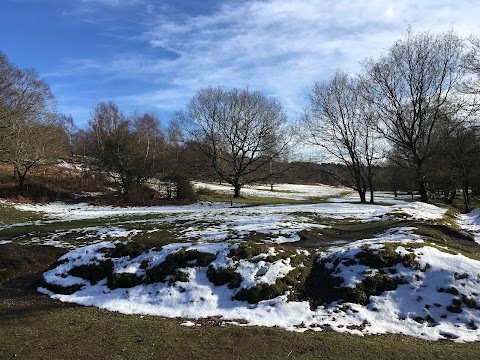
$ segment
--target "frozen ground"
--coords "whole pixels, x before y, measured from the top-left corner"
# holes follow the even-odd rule
[[[193,205],[179,206],[137,207],[122,208],[105,206],[95,206],[84,204],[66,204],[60,203],[44,204],[19,204],[14,206],[20,210],[31,211],[45,214],[47,221],[51,220],[72,221],[106,218],[126,219],[131,227],[136,221],[140,227],[145,223],[161,225],[163,224],[182,225],[177,227],[182,238],[205,241],[209,240],[222,241],[228,239],[238,239],[252,233],[265,234],[265,240],[276,243],[296,241],[300,240],[298,233],[303,229],[321,228],[329,225],[322,224],[322,219],[330,219],[346,221],[383,221],[396,216],[417,220],[429,220],[433,221],[441,219],[446,210],[435,206],[417,202],[406,202],[396,199],[393,205],[381,204],[370,205],[341,201],[313,204],[277,205],[252,206],[240,205],[231,206],[225,203],[198,203]],[[130,219],[130,217],[144,217],[140,220]]]
[[[306,199],[321,196],[333,196],[330,201],[312,204],[250,206],[239,204],[233,206],[223,203],[200,203],[182,206],[142,207],[123,208],[82,204],[71,205],[60,203],[41,205],[13,204],[18,209],[44,214],[44,219],[29,223],[7,225],[11,227],[30,225],[41,227],[47,224],[73,224],[69,230],[31,239],[31,243],[66,246],[60,239],[65,235],[92,240],[93,244],[77,248],[66,254],[59,265],[45,274],[45,282],[67,287],[76,286],[79,290],[64,296],[44,287],[41,291],[59,300],[100,307],[125,313],[150,314],[195,320],[215,316],[224,321],[252,325],[277,326],[296,331],[330,329],[358,334],[401,333],[431,340],[480,341],[480,304],[476,299],[480,293],[480,263],[459,254],[451,254],[423,243],[422,238],[413,233],[414,228],[393,228],[374,238],[362,239],[344,246],[331,248],[323,253],[310,253],[330,266],[342,280],[345,288],[356,286],[379,274],[379,270],[354,261],[361,251],[382,251],[383,247],[393,246],[399,256],[413,257],[419,266],[408,267],[399,263],[381,270],[399,282],[397,289],[370,295],[368,304],[332,302],[311,309],[307,301],[289,301],[287,291],[271,299],[252,304],[234,298],[240,288],[251,288],[263,283],[270,286],[303,264],[295,264],[292,257],[267,261],[277,251],[273,244],[299,240],[300,230],[328,227],[331,221],[356,222],[383,221],[397,217],[433,223],[441,220],[446,209],[384,194],[377,195],[378,204],[359,204],[357,197],[348,194],[342,197],[343,189],[337,190],[326,187],[279,185],[276,193],[298,199]],[[184,281],[161,282],[111,289],[106,278],[94,283],[69,273],[73,267],[94,265],[106,260],[106,251],[142,232],[155,233],[164,225],[172,226],[179,242],[146,252],[136,257],[113,258],[115,274],[127,273],[142,278],[146,273],[145,263],[153,267],[165,261],[169,255],[185,249],[209,253],[215,257],[210,266],[220,269],[230,267],[241,276],[241,286],[237,289],[212,284],[207,275],[208,266],[187,266],[180,269]],[[232,259],[228,255],[246,235],[254,233],[271,248],[255,259]],[[459,216],[459,224],[466,230],[480,235],[480,212]],[[76,223],[105,222],[95,226],[74,228]],[[252,190],[258,196],[271,192],[260,187]]]
[[[480,341],[480,311],[476,297],[480,292],[480,262],[458,255],[447,254],[431,246],[423,246],[418,236],[411,234],[411,229],[405,228],[391,231],[378,238],[353,243],[346,247],[334,248],[320,255],[317,261],[324,260],[327,268],[332,268],[335,277],[343,280],[342,287],[353,288],[379,272],[364,265],[356,264],[358,253],[364,251],[381,251],[386,244],[395,244],[395,252],[404,257],[411,255],[418,266],[411,268],[400,262],[389,267],[393,279],[400,279],[397,289],[370,296],[370,302],[366,305],[337,301],[311,309],[307,301],[288,301],[288,291],[271,299],[252,304],[234,299],[241,288],[250,288],[262,283],[271,285],[294,269],[291,258],[267,261],[267,257],[274,255],[276,251],[273,247],[249,260],[235,260],[228,254],[239,245],[227,242],[196,244],[171,244],[158,251],[152,250],[134,258],[124,257],[113,259],[115,272],[132,274],[140,278],[145,277],[148,270],[166,261],[167,257],[184,248],[212,254],[214,259],[209,266],[219,269],[232,267],[242,280],[238,289],[232,289],[226,285],[216,286],[209,279],[207,266],[187,266],[179,270],[184,276],[181,281],[168,281],[137,285],[133,287],[110,289],[106,278],[93,285],[87,280],[70,274],[73,268],[105,261],[105,249],[114,248],[114,243],[104,242],[75,250],[60,258],[60,265],[44,274],[47,283],[67,288],[77,286],[79,290],[70,295],[55,294],[43,286],[40,291],[56,299],[131,314],[147,314],[186,318],[194,320],[211,317],[217,317],[225,322],[264,326],[277,326],[296,331],[331,329],[360,335],[369,334],[400,333],[430,340],[451,339],[458,341]]]
[[[316,185],[281,184],[274,184],[272,192],[270,185],[249,185],[242,188],[241,193],[243,196],[273,198],[279,198],[297,200],[306,200],[314,198],[318,198],[336,196],[347,194],[353,190],[346,188],[329,186],[320,184]],[[194,182],[194,187],[198,189],[204,188],[213,191],[233,194],[233,187],[227,184],[216,184],[200,182]]]

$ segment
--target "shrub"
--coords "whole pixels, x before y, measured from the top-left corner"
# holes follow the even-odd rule
[[[256,256],[267,252],[268,246],[264,244],[250,243],[241,243],[234,249],[230,250],[227,256],[235,261],[242,259],[246,260],[250,260]]]
[[[137,275],[129,273],[114,273],[108,277],[107,284],[108,287],[113,290],[113,289],[120,288],[130,288],[141,284],[143,280],[142,278],[137,276]]]
[[[165,176],[162,180],[164,185],[166,189],[167,194],[167,198],[187,199],[191,199],[195,197],[194,190],[189,178],[181,174],[176,173]]]
[[[368,248],[364,248],[364,250],[355,256],[359,259],[361,264],[367,266],[377,269],[389,267],[392,267],[402,262],[405,267],[419,268],[419,264],[415,260],[415,255],[411,253],[407,254],[403,256],[395,251],[397,246],[396,244],[385,244],[383,248],[376,250]]]
[[[149,249],[145,244],[141,244],[134,242],[128,242],[124,244],[118,244],[112,249],[108,249],[107,257],[115,258],[119,258],[127,256],[131,259],[135,258],[143,253]]]
[[[234,268],[231,267],[227,268],[219,268],[217,269],[210,265],[207,271],[207,276],[210,282],[217,286],[221,286],[227,284],[230,289],[234,289],[239,287],[242,281],[241,275],[236,272]]]
[[[68,272],[70,275],[82,278],[89,281],[93,286],[101,280],[106,278],[112,275],[114,266],[113,262],[110,260],[106,260],[97,264],[79,265],[81,266],[74,267],[70,270]]]
[[[243,288],[235,294],[234,299],[242,301],[246,301],[251,304],[257,303],[264,300],[269,300],[281,295],[286,291],[285,287],[277,283],[273,284],[260,283],[250,288]]]
[[[182,249],[174,253],[169,254],[165,260],[165,261],[151,268],[146,268],[147,281],[148,283],[165,282],[167,276],[173,276],[177,271],[177,269],[197,266],[200,267],[204,267],[208,265],[217,258],[215,255],[210,253],[200,252],[197,250],[188,250]]]

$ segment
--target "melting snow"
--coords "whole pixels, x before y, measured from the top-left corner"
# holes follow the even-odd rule
[[[208,279],[205,267],[193,267],[181,269],[189,275],[188,281],[175,283],[170,286],[168,282],[137,286],[127,289],[109,289],[105,279],[92,286],[88,281],[68,274],[70,268],[83,264],[96,263],[104,259],[102,248],[112,248],[114,243],[104,242],[72,251],[61,258],[65,262],[44,274],[45,281],[63,286],[80,285],[81,289],[71,295],[55,294],[43,287],[38,290],[56,299],[90,306],[92,305],[129,314],[146,314],[195,319],[217,317],[224,321],[239,320],[249,325],[276,326],[291,330],[302,331],[309,329],[318,331],[326,327],[339,331],[360,334],[400,333],[430,340],[451,339],[458,341],[480,341],[480,311],[466,306],[466,299],[475,302],[480,290],[480,262],[461,255],[448,254],[429,246],[418,247],[413,251],[420,266],[417,270],[396,264],[396,274],[406,281],[395,290],[370,297],[370,303],[365,306],[352,303],[334,303],[311,310],[306,301],[287,301],[287,294],[253,304],[232,299],[235,291],[225,286],[214,286]],[[242,286],[250,287],[261,282],[271,284],[293,269],[288,260],[279,260],[269,263],[264,261],[241,259],[236,270],[243,277]],[[113,259],[116,263],[115,268],[142,275],[141,262],[147,259],[152,260],[151,264],[157,264],[165,260],[169,254],[190,244],[170,244],[157,251],[150,251],[132,259],[127,258]],[[232,260],[226,260],[226,253],[236,245],[225,243],[190,245],[188,249],[211,253],[217,256],[213,266],[230,266]],[[373,275],[365,265],[343,266],[336,275],[345,278],[344,286],[354,286],[367,276]],[[334,248],[320,257],[328,258],[341,252],[344,258],[353,258],[366,244],[360,242],[344,248]],[[392,242],[392,234],[387,234],[369,245],[380,249],[386,241]],[[396,233],[407,241],[410,229],[399,229]],[[412,251],[400,245],[396,248],[399,254],[405,254]],[[451,308],[453,304],[462,304],[461,308]],[[195,324],[187,321],[185,326]],[[419,240],[414,236],[409,240]]]

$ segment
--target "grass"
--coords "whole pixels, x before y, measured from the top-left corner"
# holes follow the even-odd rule
[[[242,196],[238,198],[230,198],[229,194],[215,193],[210,193],[206,194],[202,194],[198,195],[200,201],[218,202],[238,204],[244,204],[253,206],[268,205],[274,205],[297,204],[313,204],[325,202],[325,198],[318,197],[305,200],[288,199],[272,197],[258,197]]]
[[[65,304],[36,293],[35,288],[40,274],[67,250],[44,246],[14,244],[0,245],[0,360],[15,357],[23,359],[65,358],[99,359],[157,359],[202,359],[206,358],[259,359],[363,359],[367,358],[390,359],[467,359],[480,358],[480,343],[429,342],[399,335],[356,336],[329,331],[300,333],[284,331],[278,328],[219,326],[219,319],[200,319],[202,326],[186,327],[180,325],[184,320],[149,316],[125,315],[96,308]],[[139,228],[143,231],[131,237],[138,246],[125,247],[119,252],[134,257],[144,248],[157,247],[176,241],[183,225],[159,223],[147,215],[101,219],[62,221],[27,225],[0,230],[0,240],[18,238],[26,242],[33,237],[47,237],[54,233],[73,231],[61,236],[62,241],[77,243],[78,229],[95,226],[107,227],[116,226],[128,229]],[[384,232],[385,228],[400,226],[417,226],[419,232],[431,245],[444,246],[472,257],[478,258],[471,243],[444,228],[395,219],[386,221],[365,223],[336,220],[317,218],[318,223],[327,224],[330,228],[314,230],[323,234],[320,238],[356,240]],[[0,205],[0,221],[4,224],[41,220],[41,215],[18,211],[6,205]],[[193,253],[170,261],[183,264],[194,258],[206,266],[210,260]],[[306,273],[291,274],[284,286],[307,282]],[[288,203],[285,199],[266,198],[252,200],[250,205]],[[219,283],[237,285],[238,281],[229,274],[213,274]],[[111,278],[111,287],[129,286],[138,279]],[[241,248],[231,256],[254,257],[260,249]],[[270,297],[277,289],[258,289],[258,296]],[[314,233],[305,233],[303,243],[309,241],[312,246]],[[310,269],[312,257],[299,257],[297,261],[304,261]],[[284,252],[289,256],[296,250],[284,244]],[[380,279],[371,288],[391,285]],[[158,269],[164,275],[171,275],[171,269]],[[466,298],[461,300],[467,307],[473,300]],[[281,258],[283,253],[279,252],[271,261]],[[246,203],[244,197],[238,202]],[[177,274],[179,282],[182,274]]]
[[[297,213],[297,215],[310,217],[314,222],[326,226],[323,228],[314,228],[307,230],[303,230],[299,232],[301,240],[291,245],[309,248],[323,248],[323,249],[339,242],[346,243],[361,239],[372,238],[383,233],[387,230],[394,227],[403,227],[416,226],[416,224],[412,221],[395,218],[383,221],[377,221],[361,222],[350,219],[337,219],[315,216],[302,215],[301,213]]]
[[[35,221],[40,220],[44,217],[37,212],[24,211],[16,209],[8,205],[0,204],[0,225],[8,225],[16,223],[22,223]]]
[[[75,246],[87,244],[102,239],[96,228],[109,228],[114,227],[124,229],[125,231],[138,229],[142,231],[131,235],[131,239],[136,242],[148,244],[152,246],[160,246],[174,241],[178,241],[177,230],[178,224],[173,222],[163,223],[155,218],[148,221],[143,217],[133,216],[125,216],[67,221],[62,220],[34,221],[35,216],[30,217],[29,212],[23,212],[10,207],[13,215],[9,216],[20,225],[10,227],[0,228],[0,241],[4,240],[17,242],[25,244],[32,242],[41,244],[45,241],[52,238],[60,243],[69,244]],[[21,219],[29,221],[22,223]],[[108,235],[104,240],[109,240]]]
[[[362,337],[327,331],[316,333],[304,333],[288,332],[277,328],[218,326],[215,319],[205,319],[200,327],[180,327],[181,319],[167,319],[150,316],[126,315],[94,308],[61,304],[36,294],[30,302],[9,306],[0,301],[0,358],[42,359],[49,358],[66,359],[70,358],[93,359],[204,359],[208,358],[229,359],[363,359],[367,358],[386,359],[474,359],[480,357],[480,343],[457,344],[448,342],[431,343],[402,336],[368,336]]]

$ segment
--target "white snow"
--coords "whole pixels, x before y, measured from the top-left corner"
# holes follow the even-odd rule
[[[282,184],[274,184],[272,192],[270,185],[250,185],[244,186],[241,190],[241,194],[244,196],[256,197],[277,198],[296,200],[306,200],[314,198],[337,196],[349,193],[353,190],[348,188],[336,187],[320,184],[312,185],[286,184],[280,183]],[[233,187],[227,184],[216,184],[201,182],[193,182],[194,187],[201,190],[202,188],[219,192],[233,194]]]
[[[137,286],[127,289],[109,289],[104,280],[92,286],[88,281],[69,275],[68,271],[74,266],[93,263],[103,260],[102,248],[114,247],[113,243],[104,242],[72,251],[59,259],[68,261],[43,274],[47,282],[64,286],[81,285],[82,289],[71,295],[55,294],[44,288],[38,290],[58,300],[103,308],[129,314],[146,314],[185,318],[193,320],[215,316],[226,322],[241,321],[249,325],[276,326],[291,330],[302,331],[309,329],[318,331],[326,327],[339,331],[361,334],[399,333],[431,340],[450,339],[457,341],[480,341],[480,332],[477,328],[480,323],[480,311],[463,305],[460,313],[450,312],[448,308],[456,298],[461,302],[462,296],[475,300],[480,291],[480,262],[461,255],[448,254],[428,245],[413,250],[421,269],[415,270],[404,266],[400,263],[396,265],[396,276],[402,277],[406,284],[400,284],[396,290],[370,297],[370,303],[366,306],[350,303],[334,303],[311,310],[308,302],[288,301],[286,294],[254,304],[231,299],[236,291],[225,286],[215,286],[208,280],[205,267],[190,267],[181,270],[189,275],[188,282],[177,282],[169,287],[168,282]],[[272,284],[292,269],[288,261],[282,260],[267,264],[263,261],[240,260],[237,270],[243,277],[242,286],[250,287],[261,282]],[[153,260],[151,264],[157,264],[165,259],[167,255],[182,248],[187,244],[171,244],[158,251],[151,251],[133,259],[112,259],[118,263],[115,268],[128,268],[130,272],[142,275],[139,264],[146,259]],[[367,276],[373,275],[365,265],[343,266],[336,275],[345,279],[345,286],[354,286]],[[225,262],[225,256],[235,245],[225,243],[192,245],[188,248],[215,254],[220,263]],[[345,248],[336,248],[321,256],[328,258],[339,256],[346,259],[353,258],[365,244]],[[396,248],[398,253],[405,254],[412,251],[400,245]],[[381,248],[384,240],[380,236],[373,248]],[[459,296],[445,290],[454,287],[460,292]],[[195,321],[186,321],[185,326],[194,325]],[[409,237],[405,230],[402,236]]]
[[[289,258],[267,262],[267,256],[275,254],[275,247],[270,246],[266,253],[253,259],[234,260],[226,255],[247,235],[255,233],[266,243],[280,243],[300,240],[299,232],[305,229],[326,228],[329,221],[322,225],[322,219],[358,222],[383,221],[394,217],[433,222],[441,219],[447,210],[436,206],[394,197],[388,194],[377,194],[375,204],[360,204],[355,194],[340,196],[347,190],[320,186],[307,186],[279,184],[272,193],[265,185],[243,189],[247,196],[271,196],[301,200],[324,196],[336,196],[328,201],[315,204],[298,204],[253,206],[206,202],[183,206],[119,207],[56,203],[40,205],[14,204],[17,209],[42,213],[43,220],[29,223],[6,225],[2,227],[82,220],[106,219],[105,225],[78,228],[53,233],[44,238],[34,238],[29,241],[64,247],[72,246],[61,241],[63,235],[76,236],[78,240],[96,243],[73,250],[59,259],[64,262],[43,275],[48,283],[64,286],[78,285],[82,288],[71,295],[55,294],[45,288],[38,290],[56,299],[131,314],[147,314],[188,319],[181,323],[185,326],[198,325],[194,320],[216,316],[226,323],[245,322],[249,325],[276,326],[295,331],[318,331],[326,327],[339,331],[357,334],[401,333],[430,340],[451,339],[458,341],[480,341],[480,311],[462,304],[459,314],[448,310],[454,302],[475,301],[480,293],[480,262],[459,254],[453,255],[432,247],[424,246],[422,238],[414,233],[414,227],[393,228],[376,237],[358,240],[340,247],[333,247],[317,256],[328,259],[337,256],[352,258],[366,247],[379,252],[387,244],[395,244],[398,254],[414,253],[421,269],[407,268],[401,264],[395,266],[396,274],[406,280],[395,290],[371,297],[367,306],[336,302],[311,310],[308,302],[288,301],[288,293],[254,304],[231,299],[239,289],[229,289],[227,285],[216,286],[207,279],[207,267],[187,267],[180,270],[188,275],[188,281],[169,284],[165,282],[111,290],[103,280],[93,285],[86,280],[67,274],[73,267],[85,264],[97,264],[105,259],[105,249],[112,248],[120,241],[127,240],[142,230],[145,224],[149,225],[148,233],[157,232],[156,225],[172,224],[181,242],[165,245],[161,249],[148,251],[133,259],[127,257],[113,259],[115,272],[143,276],[147,273],[141,262],[148,262],[151,268],[165,261],[168,255],[183,248],[214,254],[217,258],[210,264],[217,269],[233,267],[242,278],[241,287],[250,287],[263,283],[271,285],[294,269]],[[367,277],[373,276],[379,272],[364,265],[335,264],[327,261],[328,266],[337,270],[336,276],[343,279],[343,287],[355,287]],[[458,217],[460,227],[475,234],[480,244],[480,210]],[[231,191],[229,187],[210,184],[196,184],[218,191]],[[3,240],[0,244],[6,244],[12,240]]]
[[[480,244],[480,209],[475,209],[466,214],[459,215],[457,220],[462,228],[470,232],[474,235],[476,242]]]
[[[392,205],[349,203],[351,202],[332,202],[313,204],[267,205],[259,206],[231,205],[223,203],[204,203],[190,205],[176,206],[129,207],[122,208],[107,206],[96,206],[84,204],[65,204],[61,203],[41,204],[19,204],[13,205],[18,209],[43,213],[47,218],[62,221],[117,218],[124,219],[131,224],[138,222],[140,228],[146,222],[153,224],[174,224],[183,238],[205,241],[221,241],[241,238],[250,233],[258,233],[264,235],[264,241],[276,243],[291,242],[301,240],[297,233],[305,229],[321,228],[329,225],[319,224],[319,218],[327,218],[354,221],[381,221],[397,216],[420,220],[436,220],[441,218],[446,210],[433,205],[415,202],[400,202]],[[111,236],[126,236],[119,227],[116,234],[110,229],[105,229],[105,234]],[[148,216],[148,220],[128,220],[130,216]]]

